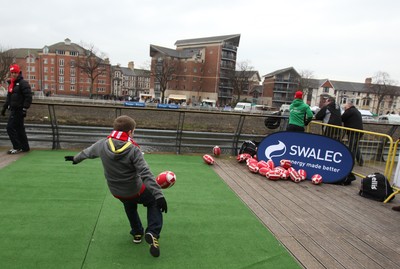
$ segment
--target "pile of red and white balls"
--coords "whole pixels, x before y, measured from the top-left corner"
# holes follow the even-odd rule
[[[276,167],[272,160],[264,161],[258,161],[256,157],[254,157],[246,153],[237,155],[237,161],[240,163],[246,163],[247,166],[250,172],[259,174],[266,177],[268,179],[273,181],[282,180],[287,180],[289,179],[296,183],[297,183],[307,180],[307,172],[303,169],[297,169],[293,168],[290,160],[286,160],[284,159],[280,160],[280,165]],[[311,178],[311,182],[316,185],[322,184],[322,176],[318,174],[314,174]]]

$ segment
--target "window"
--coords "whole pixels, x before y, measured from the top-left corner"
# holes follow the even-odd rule
[[[76,75],[76,69],[74,68],[70,68],[70,76],[75,77]]]
[[[59,66],[64,66],[64,59],[59,59]]]
[[[63,91],[64,89],[64,85],[62,84],[59,85],[59,90]]]
[[[70,77],[70,82],[71,84],[75,84],[76,82],[76,78],[74,77]]]
[[[64,75],[64,68],[59,68],[59,75]]]
[[[47,64],[48,63],[48,59],[46,58],[44,58],[43,61],[44,64]]]
[[[59,78],[59,83],[64,83],[64,78],[65,77],[61,76]]]
[[[70,91],[75,91],[75,86],[73,85],[70,86]]]
[[[329,93],[329,88],[328,87],[324,87],[323,90],[324,93]]]
[[[47,73],[48,71],[48,67],[44,67],[44,73]]]

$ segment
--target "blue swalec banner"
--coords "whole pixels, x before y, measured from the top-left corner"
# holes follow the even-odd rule
[[[305,169],[309,181],[314,174],[321,174],[324,183],[334,183],[339,181],[346,177],[352,170],[354,165],[354,161],[351,152],[343,143],[325,136],[299,132],[284,132],[277,132],[267,136],[259,143],[257,154],[258,160],[262,160],[266,161],[271,160],[274,162],[275,166],[279,166],[282,159],[290,160],[294,169]]]

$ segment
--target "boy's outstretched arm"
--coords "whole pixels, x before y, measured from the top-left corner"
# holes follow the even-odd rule
[[[71,161],[73,165],[74,163],[74,165],[78,163],[74,161],[74,156],[65,156],[64,159],[65,157],[65,161]]]

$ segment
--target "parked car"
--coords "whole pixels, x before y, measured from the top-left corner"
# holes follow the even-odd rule
[[[379,120],[375,117],[371,116],[362,116],[363,123],[364,122],[376,122]]]
[[[388,115],[383,115],[378,117],[378,122],[388,123],[393,124],[400,124],[400,115],[394,114],[386,114]]]

